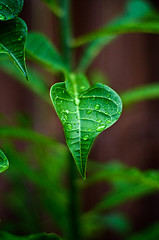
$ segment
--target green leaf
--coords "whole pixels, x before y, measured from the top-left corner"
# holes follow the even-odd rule
[[[62,10],[58,5],[55,0],[43,0],[41,1],[45,2],[50,9],[56,16],[61,17],[63,13]]]
[[[12,19],[20,14],[21,11],[23,7],[24,1],[25,0],[0,0],[0,20],[4,21]]]
[[[9,163],[7,158],[4,153],[0,150],[0,173],[4,171],[9,167]]]
[[[27,79],[27,73],[25,63],[25,58],[24,47],[26,39],[27,33],[27,27],[25,23],[22,19],[16,17],[12,20],[3,22],[1,20],[0,23],[0,53],[4,53],[7,54],[22,72]]]
[[[63,240],[62,239],[58,237],[58,236],[54,234],[49,234],[43,233],[27,236],[16,236],[9,233],[4,232],[0,232],[0,239],[7,240],[45,240],[43,239],[48,240],[61,240],[59,239]]]
[[[103,37],[111,37],[116,36],[120,34],[131,33],[141,32],[146,33],[159,33],[159,17],[158,13],[154,11],[150,4],[148,4],[148,2],[140,0],[133,0],[129,2],[128,3],[125,15],[124,17],[117,20],[108,25],[104,26],[100,29],[91,33],[87,34],[76,39],[73,43],[73,47],[77,47],[83,44],[99,39]]]
[[[43,35],[39,33],[38,33],[33,32],[28,34],[26,45],[26,49],[27,57],[39,63],[44,66],[49,70],[52,72],[58,71],[63,72],[67,71],[66,70],[66,67],[61,57],[58,52],[48,38]]]
[[[90,88],[84,76],[81,82],[82,75],[77,75],[71,74],[65,83],[58,83],[52,86],[50,94],[52,102],[59,117],[63,125],[64,130],[67,144],[73,156],[78,168],[81,175],[85,180],[86,164],[87,158],[92,145],[94,140],[101,132],[109,127],[117,121],[120,116],[122,109],[122,105],[121,100],[117,93],[109,87],[102,84],[96,84]]]
[[[139,20],[151,13],[153,9],[152,8],[150,4],[146,1],[140,0],[130,0],[132,1],[128,1],[125,8],[124,14],[123,14],[115,19],[105,26],[106,28],[111,26],[111,27],[115,26],[120,23],[121,25],[120,27],[124,26],[125,24],[135,20]],[[114,34],[114,35],[98,37],[89,44],[88,45],[84,51],[84,52],[78,66],[78,70],[81,71],[85,71],[88,66],[92,61],[98,54],[104,46],[105,46],[114,40],[118,35]]]
[[[157,83],[153,83],[151,84],[146,85],[142,86],[139,86],[133,89],[127,91],[121,94],[121,96],[123,103],[124,106],[131,105],[144,100],[148,100],[152,99],[159,98],[159,84]]]

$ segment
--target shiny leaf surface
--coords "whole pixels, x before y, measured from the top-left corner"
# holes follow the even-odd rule
[[[121,100],[117,93],[109,87],[105,85],[101,84],[96,84],[90,88],[85,78],[81,76],[76,76],[72,74],[67,80],[66,83],[58,83],[52,86],[50,95],[54,106],[57,113],[62,123],[64,130],[67,144],[75,160],[77,166],[81,175],[85,180],[86,167],[86,163],[88,155],[94,140],[101,132],[109,127],[117,121],[120,116],[122,109],[122,105]]]
[[[12,19],[20,14],[21,11],[24,3],[24,0],[0,0],[0,20],[3,21],[9,20]]]
[[[0,21],[0,53],[4,53],[8,55],[18,67],[22,72],[27,79],[27,73],[25,63],[25,58],[24,47],[26,39],[27,33],[27,27],[25,23],[22,19],[18,18],[14,18],[13,20],[7,21],[4,22]]]
[[[0,173],[4,171],[9,167],[9,163],[7,158],[4,153],[0,150]]]

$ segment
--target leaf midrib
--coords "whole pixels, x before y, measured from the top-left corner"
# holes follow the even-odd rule
[[[81,153],[81,126],[80,115],[79,104],[76,104],[78,105],[74,104],[76,105],[77,111],[77,121],[79,125],[79,142],[80,158],[80,162],[81,170],[83,170],[83,163],[81,157],[82,156]],[[79,97],[77,96],[79,96],[77,88],[77,85],[75,79],[72,78],[72,83],[74,95],[75,102],[76,103],[77,102],[79,101]]]

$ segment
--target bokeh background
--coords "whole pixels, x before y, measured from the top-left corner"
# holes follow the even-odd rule
[[[100,134],[94,144],[90,154],[90,158],[98,162],[106,162],[116,158],[127,165],[137,167],[142,170],[151,169],[157,169],[159,165],[159,100],[151,100],[138,103],[128,108],[124,109],[121,117],[117,123],[109,129]],[[157,82],[159,77],[159,36],[150,34],[127,34],[118,37],[99,54],[87,72],[87,76],[91,78],[96,76],[106,82],[119,93],[140,85]],[[61,124],[52,106],[47,104],[38,96],[34,94],[24,86],[4,72],[0,72],[0,106],[1,120],[2,124],[17,125],[22,121],[24,126],[24,118],[30,124],[35,131],[45,134],[60,142],[65,144],[64,136]],[[24,194],[27,200],[23,203],[28,211],[33,212],[34,218],[32,220],[30,228],[21,222],[20,214],[15,214],[14,208],[14,204],[10,205],[16,198],[12,199],[13,195],[17,193],[11,181],[13,178],[6,175],[9,170],[0,176],[0,217],[1,221],[0,225],[2,230],[7,230],[16,234],[26,234],[30,232],[49,231],[60,233],[60,229],[57,225],[53,223],[47,211],[41,209],[41,205],[36,187],[29,181],[24,180]],[[126,1],[122,0],[72,0],[72,13],[74,36],[79,36],[98,28],[105,23],[111,20],[122,12]],[[53,16],[44,3],[39,0],[26,0],[21,16],[27,23],[29,30],[39,31],[45,33],[48,37],[54,41],[56,46],[60,49],[60,44],[58,28],[59,24],[57,18]],[[159,220],[159,210],[158,206],[159,194],[155,192],[151,195],[145,196],[135,200],[131,200],[116,209],[130,217],[133,231],[138,231]],[[103,183],[89,188],[83,192],[82,201],[82,207],[83,211],[87,211],[97,203],[110,187]],[[109,230],[92,239],[99,239],[116,240],[125,239],[113,230]],[[36,64],[36,68],[46,77],[48,86],[50,86],[59,79],[49,73],[42,70]],[[20,141],[16,141],[17,148],[22,152],[27,148],[26,144]],[[159,7],[159,2],[157,1],[150,1],[157,10]],[[83,50],[81,47],[76,54],[77,60],[81,55]],[[34,161],[30,165],[38,168],[38,163]],[[20,212],[20,204],[17,200],[17,208]],[[37,223],[35,227],[33,226],[35,222]],[[17,176],[17,185],[19,180]],[[67,185],[67,179],[64,180]]]

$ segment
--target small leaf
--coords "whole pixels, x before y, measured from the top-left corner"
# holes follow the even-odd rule
[[[10,57],[13,61],[18,67],[22,72],[27,79],[27,73],[25,64],[24,45],[26,40],[27,32],[27,27],[25,23],[22,19],[18,18],[14,18],[13,20],[2,22],[0,20],[0,53],[4,53],[10,56]]]
[[[48,240],[61,240],[59,239],[63,240],[56,235],[54,234],[49,234],[43,233],[27,236],[16,236],[9,233],[4,232],[0,232],[0,239],[7,240],[45,240],[43,239]]]
[[[89,152],[94,140],[101,132],[109,127],[117,121],[120,116],[122,109],[122,105],[121,100],[117,93],[109,87],[102,84],[97,84],[90,88],[88,88],[88,84],[86,84],[78,86],[75,80],[75,76],[72,82],[72,89],[70,86],[68,89],[68,83],[71,78],[72,80],[72,74],[69,80],[66,81],[66,83],[58,83],[52,86],[50,94],[52,102],[59,117],[63,125],[64,130],[67,144],[74,158],[80,173],[85,180],[86,163]],[[80,93],[79,88],[82,88]],[[76,78],[78,79],[78,75]]]
[[[49,70],[53,72],[56,71],[66,72],[66,67],[61,57],[56,49],[53,45],[49,40],[48,38],[41,34],[32,32],[28,34],[26,45],[26,49],[27,57],[30,59],[32,59],[39,63],[43,65]]]
[[[24,1],[25,0],[0,0],[0,20],[4,21],[12,19],[20,14],[21,11],[23,7]]]
[[[0,150],[0,173],[4,171],[9,167],[9,163],[7,158],[4,153]]]

